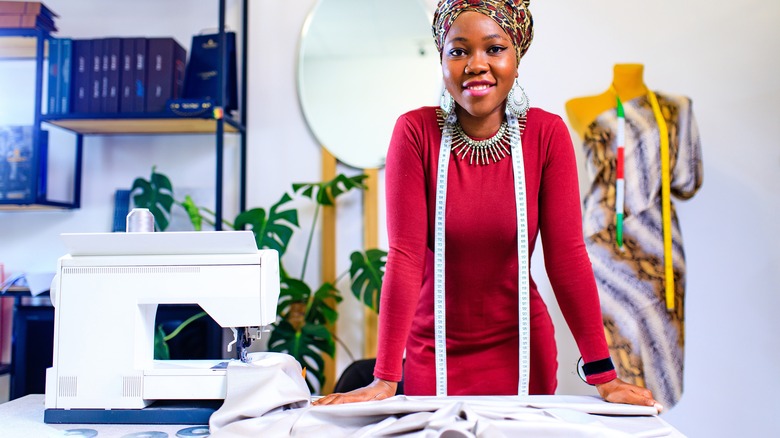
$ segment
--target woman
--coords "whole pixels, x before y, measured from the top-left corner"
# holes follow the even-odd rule
[[[353,392],[324,396],[316,405],[383,399],[394,395],[400,377],[405,348],[404,383],[406,395],[480,395],[553,394],[556,386],[557,355],[551,319],[531,277],[528,265],[539,231],[545,244],[546,267],[558,301],[582,353],[588,382],[596,385],[605,400],[659,407],[648,390],[617,380],[605,342],[595,282],[582,237],[576,165],[569,133],[561,118],[535,108],[529,110],[521,88],[515,84],[519,62],[531,43],[533,28],[527,2],[519,0],[441,0],[434,17],[433,32],[441,57],[445,88],[441,108],[425,107],[399,117],[391,142],[386,163],[387,219],[390,248],[382,295],[378,353],[374,382]],[[530,325],[530,334],[517,328]]]

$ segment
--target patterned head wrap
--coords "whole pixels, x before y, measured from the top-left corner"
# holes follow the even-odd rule
[[[510,37],[515,47],[518,64],[523,55],[527,52],[533,37],[533,22],[529,8],[530,0],[440,0],[433,18],[432,31],[437,48],[440,54],[443,49],[445,38],[456,18],[464,11],[473,11],[481,13],[493,19]]]

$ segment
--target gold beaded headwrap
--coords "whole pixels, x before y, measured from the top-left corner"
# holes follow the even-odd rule
[[[440,0],[433,18],[432,30],[435,43],[440,54],[442,52],[446,35],[459,14],[465,11],[473,11],[481,13],[490,17],[509,35],[515,48],[518,64],[523,55],[527,52],[533,37],[533,21],[529,8],[530,0]]]

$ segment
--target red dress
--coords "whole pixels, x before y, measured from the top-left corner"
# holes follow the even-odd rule
[[[450,395],[516,395],[518,378],[518,281],[517,228],[512,163],[510,158],[486,165],[472,165],[452,154],[449,162],[446,213],[446,272],[445,276],[448,391]],[[402,378],[402,357],[406,347],[406,360],[403,371],[405,393],[411,395],[435,395],[433,300],[433,251],[435,182],[441,138],[435,107],[424,107],[401,116],[396,124],[388,152],[386,167],[386,198],[389,251],[381,299],[378,352],[374,376],[396,382]],[[610,358],[602,326],[598,295],[591,266],[583,242],[580,203],[576,163],[569,133],[560,117],[532,107],[528,113],[522,140],[527,196],[527,212],[530,248],[532,253],[540,231],[545,247],[545,264],[554,292],[586,363]],[[531,278],[531,339],[530,394],[553,394],[556,388],[557,354],[552,323],[544,303]],[[615,378],[614,370],[588,376],[589,383],[602,383]]]

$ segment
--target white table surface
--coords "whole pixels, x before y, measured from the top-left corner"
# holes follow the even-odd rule
[[[15,400],[0,404],[0,438],[43,438],[68,436],[63,432],[72,429],[92,429],[98,432],[97,438],[120,437],[133,433],[156,431],[165,432],[170,437],[176,437],[177,431],[194,426],[192,425],[143,425],[109,424],[45,424],[43,420],[44,412],[44,395],[38,394],[25,396]]]
[[[66,431],[74,429],[92,429],[98,432],[97,438],[124,437],[129,434],[155,431],[167,433],[167,437],[176,437],[178,432],[193,425],[139,425],[117,424],[47,424],[43,423],[44,405],[44,395],[38,394],[25,396],[16,400],[0,404],[0,438],[42,438],[67,436]],[[674,438],[686,437],[660,417],[650,416],[629,417],[625,416],[600,417],[603,422],[613,428],[632,433],[638,437],[651,437],[666,436]]]

